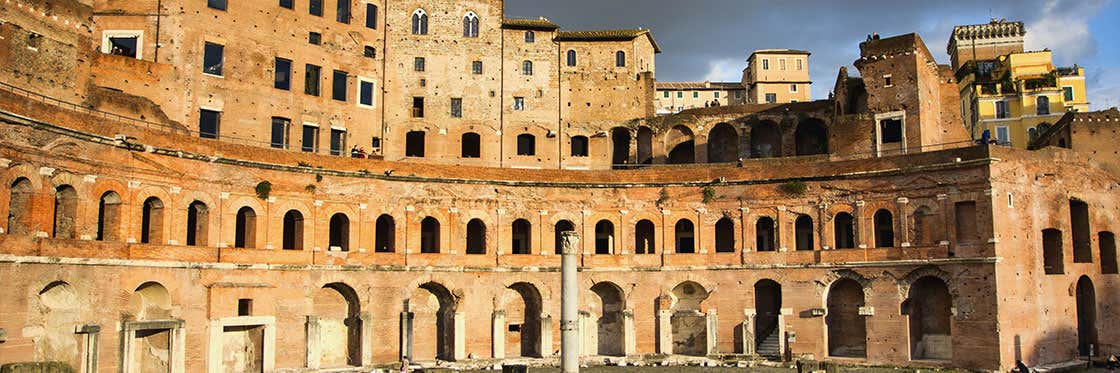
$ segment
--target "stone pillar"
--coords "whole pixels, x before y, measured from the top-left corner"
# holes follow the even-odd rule
[[[817,246],[822,250],[827,250],[832,248],[836,244],[828,245],[828,235],[825,233],[829,230],[825,229],[828,225],[825,219],[827,214],[828,204],[822,203],[817,205],[817,217],[815,221],[816,225],[814,228],[817,233]]]
[[[940,246],[949,246],[948,252],[950,257],[955,256],[955,246],[950,246],[951,239],[954,237],[953,227],[955,226],[955,213],[950,213],[952,205],[947,194],[939,194],[935,197],[941,205],[941,218],[943,233],[943,240],[936,243]]]
[[[703,226],[704,216],[707,212],[705,208],[700,208],[695,210],[697,214],[694,227],[694,252],[698,254],[708,254],[709,252],[705,241],[702,239],[706,237],[703,233],[705,230],[700,228]],[[713,248],[712,252],[714,252]]]
[[[413,330],[412,326],[414,314],[405,310],[400,315],[400,358],[411,360],[413,353],[412,349],[413,345]]]
[[[453,347],[453,358],[457,361],[461,361],[466,360],[467,356],[466,351],[466,317],[464,312],[455,312],[453,315],[453,323],[454,327],[453,332],[454,336]]]
[[[895,226],[898,231],[895,237],[899,240],[898,247],[911,247],[912,237],[910,237],[909,225],[909,213],[908,208],[909,202],[908,198],[901,197],[896,200],[896,218],[897,222]]]
[[[98,358],[100,326],[95,324],[88,324],[84,325],[77,325],[74,333],[84,335],[84,349],[81,355],[82,359],[80,370],[81,373],[94,373],[98,371]]]
[[[542,358],[547,358],[553,356],[555,349],[553,345],[553,320],[551,315],[542,315],[541,320],[540,345],[540,350]]]
[[[305,331],[306,329],[306,367],[309,369],[319,369],[321,362],[321,340],[320,331],[321,325],[317,316],[306,316]]]
[[[579,369],[579,331],[576,324],[578,316],[578,305],[579,291],[577,279],[577,249],[580,236],[574,232],[563,232],[562,237],[561,294],[562,312],[561,317],[562,347],[561,369],[563,373],[577,373]],[[586,213],[582,220],[586,220]]]
[[[597,345],[596,341],[597,333],[597,321],[593,318],[591,313],[586,311],[579,311],[579,324],[580,356],[585,357],[597,355]]]
[[[505,359],[505,328],[506,330],[505,313],[501,310],[495,310],[492,314],[492,357],[495,359]]]
[[[662,354],[669,355],[673,354],[672,324],[671,322],[672,310],[660,310],[658,313],[658,352]]]
[[[632,309],[627,309],[622,312],[623,320],[623,339],[624,345],[623,347],[624,355],[628,356],[637,355],[634,313]]]
[[[718,353],[718,323],[717,310],[713,308],[708,310],[706,317],[706,327],[707,341],[706,351],[708,355],[712,355]]]
[[[864,230],[867,225],[865,221],[867,219],[865,216],[865,201],[856,201],[853,209],[854,221],[854,236],[856,247],[862,249],[867,249],[868,247]]]
[[[786,237],[794,235],[788,235],[783,232],[788,230],[787,225],[787,208],[784,206],[778,206],[775,215],[775,228],[774,230],[775,236],[774,240],[777,247],[777,252],[787,252],[789,249],[786,243]]]
[[[365,366],[371,365],[373,361],[372,354],[372,348],[374,332],[372,314],[368,312],[362,312],[359,316],[361,323],[360,335],[361,353],[361,364]]]
[[[756,354],[755,327],[755,319],[757,316],[757,311],[754,309],[747,309],[744,311],[745,319],[741,325],[742,334],[741,337],[742,343],[741,350],[744,355],[752,355]]]
[[[781,309],[778,318],[777,327],[775,332],[779,338],[779,354],[783,359],[788,358],[787,353],[788,349],[786,335],[786,317],[787,313],[791,314],[793,309]]]

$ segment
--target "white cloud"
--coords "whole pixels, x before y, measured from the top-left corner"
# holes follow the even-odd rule
[[[1108,67],[1110,68],[1093,69],[1087,72],[1088,77],[1087,82],[1088,97],[1091,104],[1091,110],[1104,110],[1114,107],[1120,107],[1120,67]]]
[[[1026,46],[1028,50],[1052,49],[1056,64],[1063,65],[1073,64],[1093,56],[1097,53],[1097,43],[1089,29],[1089,19],[1098,13],[1107,2],[1106,0],[1046,0],[1041,11],[1037,13],[1040,17],[1031,21],[1027,22]]]
[[[742,70],[746,67],[746,63],[737,59],[727,58],[709,61],[709,69],[704,78],[705,81],[716,82],[740,82],[742,77]]]

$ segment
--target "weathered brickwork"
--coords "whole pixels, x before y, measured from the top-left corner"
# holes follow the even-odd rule
[[[949,70],[936,64],[917,34],[870,40],[861,45],[860,79],[840,69],[834,99],[810,102],[714,107],[655,118],[652,103],[657,45],[647,30],[566,33],[546,20],[504,20],[502,1],[353,2],[350,24],[336,21],[336,1],[323,2],[323,17],[310,15],[305,1],[290,10],[232,1],[226,10],[165,6],[160,57],[156,58],[147,2],[63,2],[50,8],[2,3],[5,65],[0,83],[0,280],[0,363],[59,362],[84,371],[311,371],[397,365],[402,357],[429,366],[441,360],[482,367],[521,357],[545,365],[559,350],[559,232],[579,233],[581,353],[587,357],[803,357],[842,363],[1003,370],[1020,360],[1034,366],[1071,360],[1093,348],[1100,353],[1117,353],[1120,332],[1106,327],[1119,316],[1116,248],[1116,158],[1103,138],[1114,137],[1115,111],[1070,116],[1028,150],[969,144],[955,104],[960,100]],[[287,115],[294,127],[317,123],[328,145],[330,127],[345,128],[348,140],[382,140],[380,158],[341,157],[196,136],[197,108],[223,100],[222,128],[265,139],[271,115]],[[85,51],[104,29],[144,29],[143,60]],[[330,70],[376,79],[376,106],[359,107],[352,83],[345,103],[332,98]],[[223,77],[202,74],[202,43],[224,41],[227,51]],[[294,62],[291,92],[272,87],[273,58],[289,52]],[[303,94],[303,59],[323,63],[321,97]],[[404,139],[416,131],[424,131],[424,158],[404,155]],[[427,35],[412,35],[415,10],[427,15]],[[478,156],[463,157],[470,132],[479,136]],[[362,19],[368,3],[381,11],[374,29]],[[23,44],[32,28],[44,36],[37,51]],[[522,134],[534,137],[535,154],[519,154]],[[425,116],[413,118],[412,97],[425,97]],[[312,30],[322,30],[322,46],[303,46]],[[463,98],[461,117],[452,115],[452,98]],[[366,42],[378,48],[375,58],[362,56]],[[474,36],[467,12],[479,18]]]

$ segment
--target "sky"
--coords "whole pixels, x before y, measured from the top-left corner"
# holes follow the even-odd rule
[[[785,48],[811,51],[810,64],[814,99],[826,98],[833,86],[840,66],[849,66],[849,74],[859,74],[852,64],[858,57],[858,44],[873,32],[885,37],[917,31],[940,63],[949,64],[946,45],[954,25],[986,23],[991,17],[1026,22],[1026,46],[1028,50],[1052,49],[1057,66],[1079,65],[1086,68],[1089,97],[1094,111],[1120,106],[1120,0],[998,0],[974,1],[917,0],[505,0],[506,17],[530,18],[545,17],[569,30],[588,29],[649,28],[664,51],[657,58],[657,80],[662,81],[739,81],[749,52],[758,49]]]

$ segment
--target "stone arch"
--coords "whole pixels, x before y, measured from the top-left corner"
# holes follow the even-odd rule
[[[616,247],[615,232],[615,226],[613,222],[607,219],[603,219],[598,221],[595,226],[595,239],[594,244],[595,250],[595,254],[599,255],[618,254]]]
[[[54,188],[54,211],[52,237],[59,239],[75,239],[77,234],[77,220],[78,194],[76,189],[72,186],[68,184],[62,184]]]
[[[257,215],[255,210],[249,206],[243,206],[237,212],[235,217],[234,248],[255,248],[257,237]]]
[[[122,205],[124,201],[117,192],[110,190],[103,193],[99,199],[96,240],[101,241],[120,241]]]
[[[163,201],[157,197],[153,196],[145,199],[142,205],[141,224],[141,243],[150,244],[165,244],[166,242],[163,236],[164,232],[164,222],[165,218]]]
[[[753,122],[750,126],[751,130],[750,135],[750,144],[751,158],[763,158],[780,157],[782,153],[782,149],[781,132],[777,123],[770,120],[761,120]]]
[[[361,366],[361,333],[362,325],[360,303],[360,298],[353,288],[343,283],[336,282],[327,284],[315,291],[312,297],[313,305],[313,315],[317,318],[319,330],[320,344],[320,364],[325,367]]]
[[[626,308],[626,300],[624,290],[613,282],[597,282],[590,290],[598,297],[600,304],[597,322],[597,356],[625,356],[625,341],[624,312]]]
[[[74,329],[81,321],[83,304],[75,288],[65,281],[55,281],[48,284],[37,293],[30,305],[28,312],[30,316],[29,324],[33,325],[35,329],[31,337],[34,343],[35,355],[38,360],[45,361],[58,361],[65,362],[73,366],[79,366],[80,352],[80,340]]]
[[[686,218],[684,218],[677,221],[674,228],[675,252],[679,254],[687,254],[696,253],[695,234],[695,226],[692,221]]]
[[[394,217],[389,214],[380,214],[375,222],[375,232],[374,244],[375,252],[382,253],[391,253],[395,252],[396,233],[396,225]]]
[[[766,216],[760,216],[757,220],[755,225],[756,237],[756,251],[761,252],[770,252],[777,251],[777,226],[773,218]]]
[[[827,356],[863,358],[867,356],[867,344],[866,321],[860,310],[865,306],[865,290],[860,282],[850,277],[840,277],[829,286],[826,296],[826,312],[825,323],[827,330]]]
[[[23,177],[17,177],[10,185],[10,189],[7,224],[9,234],[16,235],[31,235],[35,233],[32,227],[32,218],[34,215],[32,199],[35,189],[34,185],[30,179]]]
[[[187,208],[186,239],[186,246],[209,246],[210,213],[210,208],[205,202],[198,200],[194,200],[189,203]]]
[[[410,360],[414,361],[439,360],[454,360],[454,342],[455,338],[454,317],[459,300],[449,289],[437,282],[426,282],[414,288],[405,303],[405,311],[411,313],[413,317],[412,329],[413,333],[412,346],[413,355]],[[416,343],[417,340],[422,341],[435,341],[435,343]]]
[[[735,128],[727,123],[717,123],[709,132],[707,139],[707,151],[708,163],[725,163],[734,162],[739,159],[739,135]]]
[[[514,220],[511,224],[510,248],[511,248],[510,254],[519,255],[532,254],[532,224],[529,219],[519,218]]]
[[[953,297],[945,280],[938,276],[923,276],[912,282],[902,307],[903,314],[907,316],[911,360],[952,360],[952,313]]]
[[[350,233],[350,227],[351,223],[349,218],[344,212],[339,212],[332,215],[329,220],[328,235],[328,247],[332,250],[336,250],[345,252],[349,251]]]
[[[735,222],[731,217],[723,216],[714,224],[714,238],[715,252],[720,253],[730,253],[735,252],[736,247],[735,238]]]
[[[158,282],[150,281],[140,285],[130,294],[128,308],[130,318],[137,321],[160,320],[168,320],[172,318],[171,312],[173,303],[170,294],[166,288]]]
[[[695,163],[695,138],[694,133],[689,127],[682,125],[671,127],[666,136],[666,149],[670,149],[667,155],[667,164],[688,164]]]
[[[845,210],[836,214],[833,221],[834,244],[836,249],[854,249],[856,246],[855,231],[855,219],[853,215]]]
[[[873,229],[876,248],[887,248],[895,246],[894,218],[892,212],[887,209],[878,209],[873,216]]]
[[[304,231],[305,219],[303,214],[297,209],[287,210],[283,217],[282,230],[282,244],[281,248],[284,250],[304,250]]]
[[[799,214],[795,221],[795,232],[796,250],[801,251],[810,251],[814,250],[815,245],[815,228],[813,220],[809,215],[803,214]]]
[[[677,285],[670,293],[673,299],[671,322],[673,347],[672,351],[676,354],[695,356],[706,356],[708,352],[708,342],[707,317],[702,311],[701,304],[711,295],[701,284],[691,281],[686,281]]]
[[[640,219],[635,224],[633,237],[635,238],[634,254],[656,254],[656,242],[657,230],[656,225],[651,219]]]
[[[778,352],[779,356],[781,351],[761,351],[759,348],[775,338],[781,338],[778,334],[778,328],[782,305],[782,289],[780,283],[771,279],[761,279],[754,284],[754,306],[756,314],[754,322],[755,340],[755,351],[759,351],[760,354]]]
[[[829,153],[829,138],[828,129],[823,120],[815,118],[806,118],[799,123],[795,131],[795,147],[796,155],[801,156],[827,154]]]
[[[421,253],[437,254],[441,252],[441,224],[434,216],[427,216],[421,220],[421,232],[420,239]]]
[[[485,222],[479,218],[475,218],[470,220],[466,226],[466,254],[477,254],[479,255],[486,254],[487,248],[487,228]]]
[[[506,344],[506,351],[511,353],[517,351],[520,357],[539,357],[543,356],[541,348],[543,300],[540,292],[535,285],[525,282],[518,282],[508,286],[506,300],[503,305],[507,324],[505,340]]]

